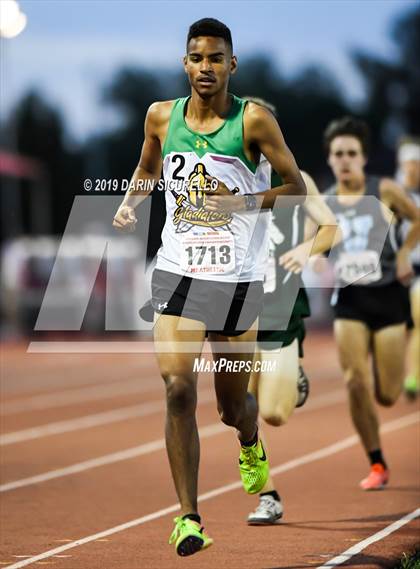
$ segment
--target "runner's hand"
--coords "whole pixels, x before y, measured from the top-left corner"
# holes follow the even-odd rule
[[[298,246],[282,255],[279,259],[279,264],[286,270],[291,272],[295,274],[300,274],[307,263],[311,251],[312,243],[303,243]]]
[[[113,227],[121,231],[128,232],[132,232],[135,230],[137,219],[135,215],[134,208],[127,206],[122,205],[117,211],[114,217],[113,222]]]
[[[217,212],[224,211],[230,213],[237,211],[242,211],[246,209],[244,197],[236,195],[239,191],[238,187],[231,191],[227,187],[223,182],[213,177],[206,175],[207,182],[206,195],[206,209],[210,211]]]

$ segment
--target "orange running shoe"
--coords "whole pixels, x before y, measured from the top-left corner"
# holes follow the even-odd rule
[[[371,469],[369,475],[359,483],[361,488],[366,491],[379,490],[383,489],[388,482],[389,478],[389,471],[380,463],[376,463],[371,466]]]

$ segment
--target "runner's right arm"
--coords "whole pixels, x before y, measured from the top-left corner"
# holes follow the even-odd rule
[[[153,180],[157,183],[160,177],[162,166],[161,148],[169,117],[172,101],[156,102],[150,106],[145,119],[145,136],[140,158],[137,166],[130,181],[129,189],[124,198],[114,217],[113,226],[117,229],[127,231],[133,231],[137,222],[134,210],[151,192],[150,186],[142,181]]]
[[[309,256],[314,256],[326,252],[341,240],[341,233],[336,219],[333,213],[327,205],[324,198],[320,194],[314,180],[305,172],[300,171],[307,188],[307,198],[303,206],[310,219],[309,220],[314,229],[308,236],[305,222],[305,240],[297,246],[284,254],[280,257],[279,262],[285,269],[294,273],[300,273],[303,269],[308,260]]]
[[[324,196],[321,195],[314,180],[305,172],[301,172],[307,188],[307,194],[308,198],[303,206],[308,216],[305,225],[305,242],[312,242],[311,255],[315,255],[324,253],[330,249],[342,239],[341,229],[340,231],[337,220],[334,214],[327,204]],[[313,232],[309,234],[308,227],[312,220],[314,227]]]
[[[397,253],[397,277],[399,281],[408,286],[414,274],[412,263],[410,257],[411,250],[418,245],[420,238],[420,210],[408,197],[403,189],[392,179],[382,178],[380,184],[380,190],[381,200],[396,214],[399,219],[409,219],[412,223],[404,241]]]

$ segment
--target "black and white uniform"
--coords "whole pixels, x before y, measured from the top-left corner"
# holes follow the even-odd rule
[[[336,277],[336,286],[331,301],[336,319],[346,319],[362,321],[373,331],[389,326],[407,322],[409,311],[408,290],[396,278],[396,255],[398,248],[395,226],[385,219],[380,200],[379,187],[380,177],[368,176],[366,180],[366,192],[357,202],[350,205],[339,203],[336,185],[327,191],[327,204],[335,214],[343,235],[343,241],[332,250],[332,256]]]

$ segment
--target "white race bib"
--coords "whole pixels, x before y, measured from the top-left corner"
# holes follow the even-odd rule
[[[199,274],[227,274],[235,271],[235,245],[233,235],[228,231],[211,231],[211,232],[195,234],[189,232],[181,237],[181,268],[185,273]]]
[[[382,277],[382,273],[379,255],[376,251],[370,250],[371,251],[353,252],[343,252],[335,265],[335,272],[338,279],[348,284],[360,285],[364,285],[379,281]]]

